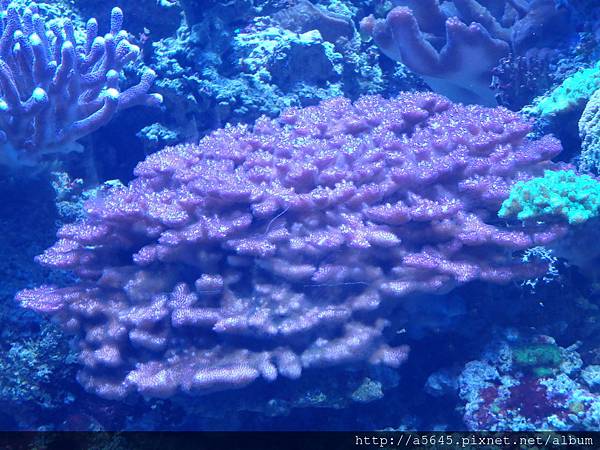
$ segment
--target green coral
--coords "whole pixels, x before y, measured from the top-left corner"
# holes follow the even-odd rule
[[[498,215],[502,218],[516,217],[521,220],[541,219],[545,217],[558,216],[565,219],[571,224],[579,224],[598,216],[600,208],[600,182],[587,175],[579,175],[570,169],[566,171],[545,171],[544,176],[515,184],[511,190],[509,198],[504,201]]]
[[[538,377],[543,377],[550,376],[561,363],[563,359],[559,347],[554,344],[549,343],[545,344],[535,344],[518,347],[514,349],[512,354],[513,358],[513,363],[521,368],[532,372]]]
[[[593,170],[600,171],[600,89],[598,89],[591,97],[586,106],[578,124],[582,144],[579,167],[580,170],[589,171]]]
[[[597,89],[600,89],[600,61],[591,67],[583,69],[575,73],[563,81],[563,83],[544,96],[535,99],[533,105],[523,108],[522,112],[530,116],[541,117],[553,116],[562,113],[570,111],[578,107],[582,107]]]

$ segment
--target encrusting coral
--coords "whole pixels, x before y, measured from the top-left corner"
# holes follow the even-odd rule
[[[536,178],[523,182],[519,182],[512,188],[509,198],[504,201],[502,207],[498,213],[500,217],[510,217],[515,216],[520,220],[541,220],[554,218],[561,218],[572,224],[580,224],[596,217],[600,209],[600,182],[587,175],[579,175],[571,170],[564,171],[546,171],[543,177]]]
[[[593,171],[600,173],[600,73],[597,76],[599,87],[590,98],[579,121],[579,131],[582,142],[582,146],[579,164],[580,169],[586,171]],[[600,69],[600,62],[597,67]]]

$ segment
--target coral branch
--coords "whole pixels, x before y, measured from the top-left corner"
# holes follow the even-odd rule
[[[154,79],[154,73],[148,69],[138,84],[120,93],[118,81],[119,75],[126,64],[137,59],[140,52],[139,48],[128,41],[127,33],[122,30],[123,14],[119,8],[112,9],[110,32],[103,37],[97,36],[99,26],[94,18],[88,21],[84,42],[76,42],[73,24],[67,19],[50,27],[43,22],[35,3],[20,11],[15,3],[3,2],[2,35],[0,39],[0,125],[2,141],[0,145],[0,165],[16,168],[41,164],[47,156],[77,150],[73,142],[107,124],[116,112],[137,105],[155,106],[161,103],[161,95],[148,93]]]

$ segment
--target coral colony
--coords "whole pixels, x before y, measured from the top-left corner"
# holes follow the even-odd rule
[[[600,71],[595,74],[598,85],[597,89],[589,98],[579,122],[579,132],[582,142],[582,146],[579,165],[581,170],[586,171],[594,170],[596,173],[600,172]],[[600,64],[597,66],[600,69]]]
[[[0,103],[0,165],[15,168],[38,165],[48,156],[78,150],[75,141],[107,124],[117,112],[138,105],[157,106],[163,101],[160,95],[147,93],[156,77],[152,69],[146,69],[139,83],[120,92],[119,81],[124,65],[139,58],[140,49],[129,42],[127,32],[122,30],[123,14],[119,8],[114,8],[111,13],[110,32],[103,37],[98,35],[98,23],[94,18],[88,21],[83,42],[77,41],[72,21],[64,19],[61,26],[55,21],[50,27],[40,15],[37,6],[33,3],[21,11],[15,3],[4,0],[0,3],[2,35],[0,39],[0,85],[2,92]]]
[[[404,93],[390,101],[374,95],[352,102],[340,97],[312,107],[288,109],[276,119],[261,119],[252,127],[243,125],[217,130],[196,144],[170,147],[151,155],[135,169],[136,178],[128,185],[87,203],[85,220],[61,228],[58,242],[37,259],[43,266],[74,272],[80,279],[70,287],[44,286],[19,293],[21,305],[54,316],[79,339],[81,363],[79,381],[90,391],[113,400],[137,392],[147,396],[169,397],[179,392],[200,393],[241,387],[258,379],[299,378],[305,370],[336,365],[383,364],[397,368],[408,356],[408,347],[388,345],[389,313],[407,296],[418,293],[442,294],[473,279],[503,284],[544,274],[547,265],[532,261],[523,265],[518,252],[553,241],[565,231],[561,226],[511,228],[496,215],[512,186],[554,167],[549,160],[561,151],[560,143],[550,136],[528,141],[530,126],[509,110],[457,105],[433,93]]]
[[[311,426],[347,429],[600,430],[600,295],[597,284],[600,250],[600,7],[593,0],[447,0],[227,2],[137,0],[129,3],[132,35],[123,30],[123,11],[114,7],[105,26],[78,17],[107,15],[109,6],[87,0],[39,2],[0,0],[0,209],[0,273],[0,315],[3,321],[0,358],[0,429],[231,429]],[[134,106],[160,107],[152,114],[135,114]],[[309,422],[300,408],[322,407]],[[112,121],[111,128],[82,140]],[[129,108],[126,121],[112,120]],[[390,403],[380,415],[378,399]]]
[[[492,69],[498,65],[499,60],[512,52],[520,54],[542,42],[547,46],[550,35],[554,34],[554,39],[570,31],[566,11],[557,6],[554,0],[542,0],[531,2],[482,2],[485,6],[474,0],[438,2],[438,0],[395,0],[396,7],[390,11],[385,19],[376,19],[371,15],[361,20],[361,32],[366,36],[371,36],[384,53],[392,59],[402,62],[425,79],[432,88],[456,101],[489,105],[497,104],[494,93],[490,86]]]

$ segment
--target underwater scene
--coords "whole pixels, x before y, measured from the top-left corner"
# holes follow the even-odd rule
[[[309,430],[600,431],[600,0],[110,0],[0,1],[0,430],[77,431],[164,430]]]

